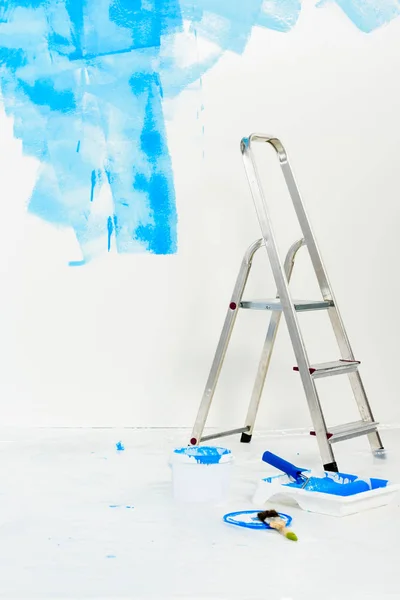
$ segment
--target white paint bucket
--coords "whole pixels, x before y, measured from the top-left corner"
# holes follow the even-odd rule
[[[187,502],[219,502],[225,499],[229,489],[233,456],[230,450],[221,447],[201,446],[193,446],[176,449],[173,453],[171,459],[173,490],[173,495],[176,500]]]

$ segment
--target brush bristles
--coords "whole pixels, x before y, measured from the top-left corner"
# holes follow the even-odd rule
[[[260,520],[264,522],[266,519],[270,518],[274,518],[279,517],[279,515],[277,511],[273,509],[269,510],[266,510],[261,512],[257,515]]]

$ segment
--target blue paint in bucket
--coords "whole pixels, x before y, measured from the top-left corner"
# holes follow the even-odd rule
[[[195,460],[199,464],[218,464],[221,462],[225,462],[231,458],[231,451],[228,449],[220,447],[204,446],[192,446],[175,449],[173,454],[186,457],[190,460]]]

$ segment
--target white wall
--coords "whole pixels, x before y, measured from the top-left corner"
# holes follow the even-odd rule
[[[202,87],[194,86],[166,105],[169,143],[173,161],[179,213],[179,251],[176,256],[108,255],[82,268],[68,268],[68,260],[80,257],[72,233],[60,231],[26,213],[25,207],[38,168],[35,160],[21,156],[21,144],[12,137],[12,122],[0,115],[0,192],[3,205],[0,260],[2,291],[0,298],[1,340],[0,425],[69,426],[189,426],[194,421],[243,251],[259,234],[239,152],[239,138],[255,130],[278,135],[286,143],[337,297],[377,418],[386,423],[400,422],[398,380],[400,320],[397,299],[399,292],[397,247],[400,202],[398,169],[400,85],[400,19],[370,34],[361,33],[334,4],[318,11],[305,1],[300,20],[291,32],[284,34],[255,28],[243,57],[228,53],[202,78]],[[242,313],[239,319],[209,424],[242,425],[267,319],[263,313]],[[292,371],[293,359],[284,325],[276,349],[258,424],[259,428],[287,428],[307,426],[309,418],[298,378]],[[328,336],[327,315],[305,315],[304,321],[312,361],[337,359],[336,349]],[[268,164],[274,212],[281,206],[283,218],[278,219],[283,249],[298,236],[272,155]],[[355,417],[354,407],[344,410],[349,391],[337,381],[321,385],[325,405],[332,422]],[[259,296],[274,296],[275,288],[263,255],[259,257],[249,289]],[[292,284],[298,296],[312,296],[316,287],[304,256]],[[195,116],[201,103],[205,106],[200,121]]]

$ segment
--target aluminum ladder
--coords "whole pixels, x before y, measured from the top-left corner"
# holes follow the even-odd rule
[[[314,429],[311,433],[316,436],[324,470],[337,472],[338,468],[332,448],[334,443],[367,434],[372,451],[378,455],[384,455],[384,450],[359,371],[359,361],[355,360],[337,304],[290,165],[286,151],[279,139],[261,134],[253,134],[241,140],[241,151],[247,176],[261,229],[262,238],[251,245],[245,253],[233,292],[219,341],[190,440],[192,446],[208,440],[241,433],[241,442],[250,442],[282,312],[286,321],[297,364],[294,370],[299,372],[309,408]],[[203,432],[220,373],[239,308],[272,311],[244,427],[204,436]],[[283,265],[280,258],[267,204],[265,199],[252,148],[254,143],[269,143],[276,152],[293,205],[304,237],[290,248]],[[330,428],[326,424],[316,386],[316,379],[340,374],[348,374],[361,419],[358,421]],[[297,311],[327,310],[341,356],[338,361],[310,365],[297,316]],[[277,289],[276,299],[263,301],[246,301],[242,299],[254,255],[262,247],[266,247]],[[289,284],[297,252],[303,246],[307,247],[323,298],[318,301],[297,302],[292,299]]]

